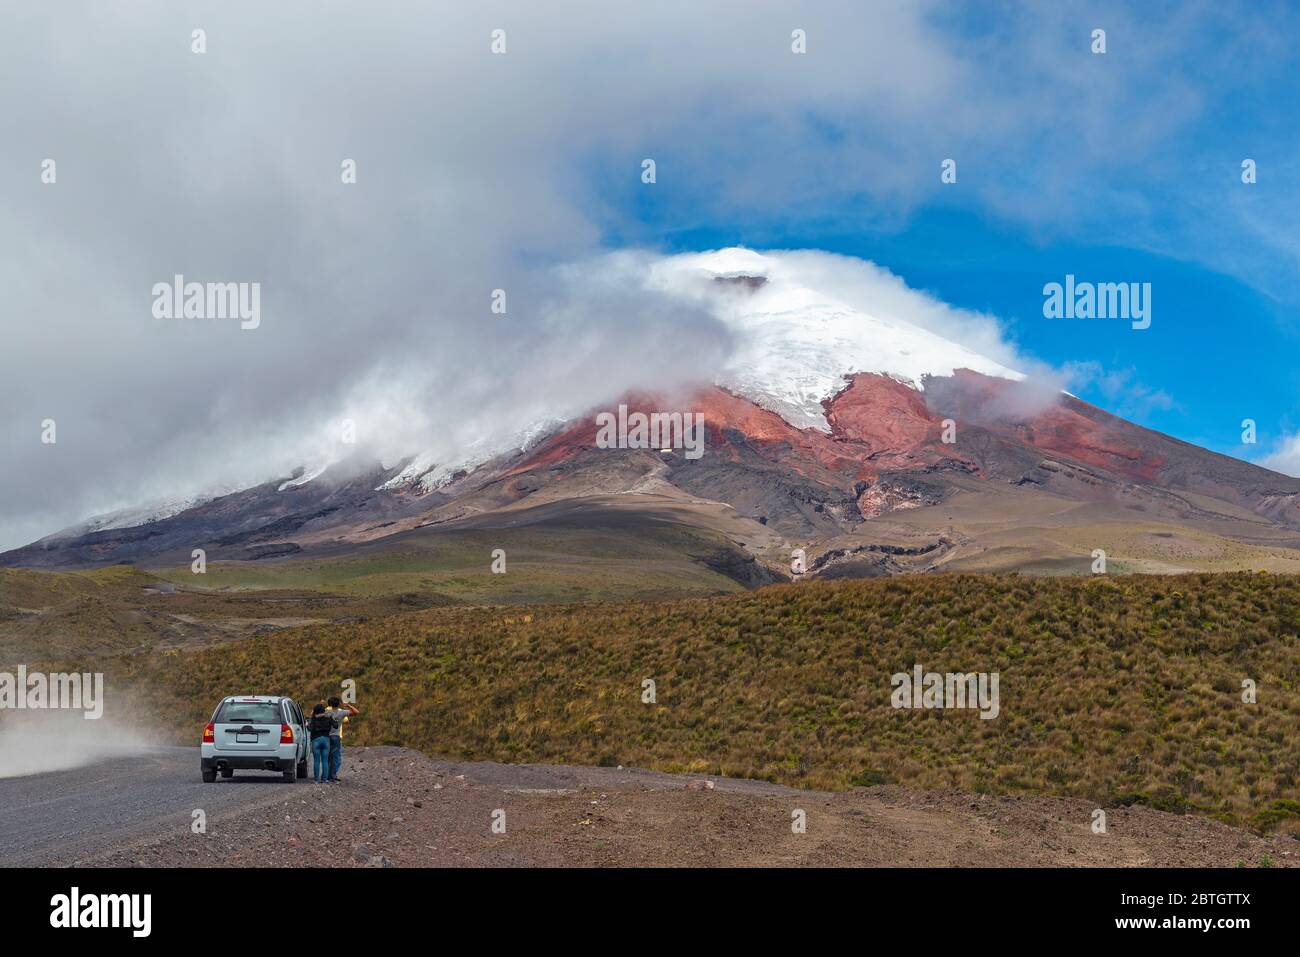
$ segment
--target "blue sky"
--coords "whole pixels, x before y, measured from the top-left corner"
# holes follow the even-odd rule
[[[1294,104],[1300,101],[1300,8],[1279,4],[1080,4],[1076,5],[996,4],[931,8],[925,27],[959,79],[918,110],[925,127],[917,131],[870,110],[826,104],[781,125],[754,122],[750,150],[725,153],[726,172],[710,171],[691,148],[646,137],[641,146],[660,164],[654,191],[616,180],[605,165],[592,172],[616,198],[606,237],[607,244],[657,245],[670,252],[741,244],[759,248],[817,248],[872,260],[949,304],[994,315],[1020,350],[1055,367],[1073,369],[1070,390],[1099,406],[1196,444],[1300,474],[1300,128]],[[1119,322],[1044,319],[1042,287],[1071,273],[1080,281],[1152,283],[1152,328],[1138,332]],[[958,183],[940,184],[939,163],[949,157],[958,162]],[[1107,29],[1105,54],[1090,51],[1091,30]],[[1257,422],[1257,445],[1243,445],[1241,421]],[[1241,162],[1256,162],[1257,183],[1243,184]]]
[[[1086,246],[1075,243],[1035,244],[1007,223],[991,223],[970,210],[922,209],[901,229],[851,235],[775,230],[700,230],[668,240],[673,249],[742,245],[788,248],[814,247],[874,261],[905,278],[910,285],[953,305],[997,316],[1020,349],[1056,367],[1095,362],[1100,369],[1082,371],[1070,384],[1078,396],[1147,426],[1226,454],[1254,460],[1271,449],[1270,441],[1300,428],[1300,308],[1271,298],[1242,281],[1197,264],[1121,246]],[[1151,328],[1137,332],[1122,322],[1044,319],[1042,286],[1072,272],[1078,280],[1151,282],[1154,307]],[[1260,439],[1254,449],[1241,444],[1241,420],[1255,419]]]
[[[24,543],[93,514],[281,477],[334,455],[340,419],[359,421],[366,450],[385,461],[417,451],[447,457],[534,419],[542,396],[582,409],[667,368],[708,382],[728,353],[717,322],[668,308],[640,288],[566,288],[554,267],[599,263],[612,248],[672,252],[729,246],[818,249],[871,260],[948,305],[996,318],[999,347],[1073,375],[1067,387],[1098,405],[1186,440],[1300,475],[1300,6],[1288,2],[815,0],[783,5],[750,0],[435,4],[322,0],[307,19],[293,5],[157,0],[118,3],[21,4],[0,33],[0,109],[7,131],[0,157],[0,329],[0,548]],[[252,333],[220,324],[162,324],[150,314],[150,289],[176,275],[261,284],[264,319]],[[1152,327],[1042,318],[1042,287],[1071,273],[1083,280],[1152,284]],[[491,290],[510,288],[509,320],[484,314]],[[1258,421],[1258,446],[1239,445],[1242,418]],[[642,361],[665,343],[676,344],[672,364]],[[1257,161],[1258,183],[1241,183],[1242,159]],[[45,419],[58,420],[58,444],[39,440]],[[356,183],[340,183],[342,159],[357,161]],[[489,36],[506,30],[509,54],[493,54]],[[642,159],[657,161],[657,183],[641,183]],[[956,160],[957,183],[940,183],[940,163]],[[1106,53],[1091,52],[1093,30],[1106,30]],[[58,160],[57,183],[41,180],[45,160]],[[205,54],[190,44],[195,27],[207,30]],[[806,54],[791,51],[793,30],[805,31]]]

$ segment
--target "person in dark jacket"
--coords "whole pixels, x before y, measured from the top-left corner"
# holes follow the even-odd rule
[[[335,724],[333,719],[327,712],[324,703],[319,703],[314,706],[308,725],[311,737],[311,748],[313,756],[313,782],[319,784],[329,780],[331,739]]]

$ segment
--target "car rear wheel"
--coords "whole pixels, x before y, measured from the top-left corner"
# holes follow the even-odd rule
[[[201,769],[203,783],[214,783],[216,780],[216,770]]]
[[[226,767],[220,769],[221,777],[226,778],[231,778],[233,775],[233,769]]]
[[[306,756],[297,764],[297,773],[296,775],[298,779],[305,779],[308,775],[308,766]]]
[[[292,764],[283,771],[283,779],[285,783],[294,783],[299,775],[297,767]]]

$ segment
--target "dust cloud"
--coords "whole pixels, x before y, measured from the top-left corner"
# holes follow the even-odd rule
[[[106,760],[139,755],[157,745],[147,733],[123,721],[106,718],[87,720],[80,711],[47,711],[11,712],[0,713],[0,779],[73,769]]]

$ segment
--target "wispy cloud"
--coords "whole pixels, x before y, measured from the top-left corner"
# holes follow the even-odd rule
[[[1271,453],[1257,460],[1257,464],[1281,473],[1292,476],[1300,477],[1300,433],[1285,436],[1278,441]]]
[[[630,357],[649,342],[682,341],[682,373],[717,362],[731,348],[722,326],[644,295],[576,301],[555,283],[554,264],[589,261],[613,234],[627,245],[657,246],[688,223],[855,222],[895,219],[940,195],[1043,236],[1108,235],[1122,222],[1125,239],[1265,277],[1296,276],[1279,166],[1264,166],[1259,193],[1274,217],[1255,227],[1255,258],[1232,252],[1245,227],[1197,199],[1237,157],[1197,142],[1203,118],[1277,73],[1287,8],[1229,16],[1219,6],[1091,7],[1083,14],[1039,3],[960,15],[938,4],[827,2],[798,9],[738,2],[500,4],[318,3],[310,17],[278,4],[193,6],[147,0],[111,7],[89,2],[22,6],[0,32],[0,111],[5,117],[5,149],[0,156],[0,281],[5,285],[0,424],[0,547],[18,544],[89,513],[244,479],[285,474],[329,441],[340,418],[352,416],[377,453],[458,442],[523,414],[543,393],[577,405],[613,380],[647,374]],[[179,272],[199,280],[261,282],[263,324],[254,332],[152,319],[149,288]],[[971,320],[961,330],[977,352],[1004,347],[995,321]],[[959,160],[957,192],[937,195],[940,160]],[[1271,152],[1296,155],[1294,129],[1270,129]],[[1089,30],[1106,25],[1111,48],[1104,58],[1086,53]],[[38,442],[42,419],[58,420],[58,445]],[[509,292],[507,316],[488,312],[494,288]],[[489,32],[507,30],[508,54],[490,54]],[[42,159],[58,161],[58,185],[39,182]],[[658,183],[640,183],[642,158],[658,160]],[[790,53],[792,28],[807,30],[808,54]],[[340,162],[357,160],[357,184],[340,184]],[[193,28],[207,30],[208,53],[190,52]],[[1168,401],[1153,389],[1138,404]]]
[[[1137,380],[1137,371],[1131,367],[1108,370],[1095,361],[1069,363],[1062,369],[1071,390],[1095,389],[1104,400],[1106,407],[1115,413],[1138,423],[1143,423],[1153,411],[1177,409],[1179,405],[1164,389],[1149,386]]]

